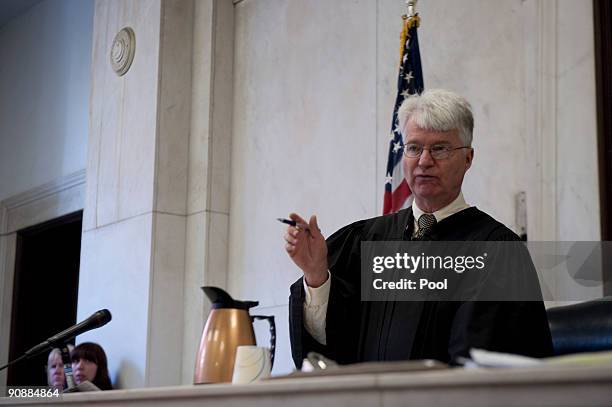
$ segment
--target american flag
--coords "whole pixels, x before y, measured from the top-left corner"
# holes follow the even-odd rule
[[[423,79],[417,32],[420,20],[416,13],[414,16],[408,17],[404,16],[403,27],[401,38],[400,58],[397,93],[393,114],[389,145],[389,149],[385,183],[383,214],[393,213],[408,205],[411,191],[404,177],[402,166],[403,142],[397,115],[398,110],[405,98],[412,94],[421,93],[424,89]]]

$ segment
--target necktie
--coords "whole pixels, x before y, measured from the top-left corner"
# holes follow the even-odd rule
[[[418,222],[418,230],[414,237],[415,240],[422,240],[425,235],[429,234],[437,222],[435,216],[431,214],[424,214],[419,217]]]

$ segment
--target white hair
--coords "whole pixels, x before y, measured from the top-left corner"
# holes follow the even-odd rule
[[[474,121],[471,106],[467,100],[454,92],[442,89],[433,89],[424,91],[421,95],[412,95],[405,99],[398,111],[399,126],[405,138],[404,130],[407,122],[410,120],[418,127],[425,130],[442,131],[458,130],[460,138],[465,146],[471,146]]]

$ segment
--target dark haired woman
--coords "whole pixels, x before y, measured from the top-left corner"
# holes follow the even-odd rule
[[[84,342],[75,347],[71,353],[72,363],[72,368],[75,381],[77,385],[85,381],[89,381],[102,390],[112,390],[112,385],[109,377],[107,359],[103,349],[99,344],[88,342]]]

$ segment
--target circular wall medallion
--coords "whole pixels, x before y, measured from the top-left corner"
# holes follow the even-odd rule
[[[118,76],[123,76],[129,69],[134,58],[135,50],[135,35],[133,30],[129,27],[124,27],[115,36],[111,49],[110,58],[112,67]]]

